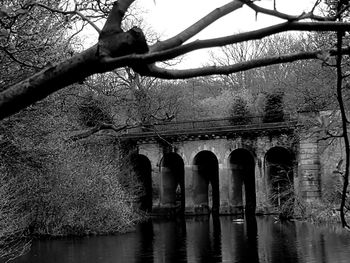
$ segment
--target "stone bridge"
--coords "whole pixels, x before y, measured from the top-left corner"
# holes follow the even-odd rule
[[[216,119],[197,121],[173,122],[156,125],[148,128],[136,128],[121,136],[122,142],[127,143],[132,154],[130,156],[134,174],[140,179],[144,186],[144,195],[140,201],[141,208],[156,213],[167,213],[184,212],[188,214],[206,214],[210,212],[224,214],[235,214],[244,212],[251,212],[270,213],[287,199],[284,194],[291,190],[307,200],[312,200],[320,197],[320,178],[318,148],[316,139],[305,132],[298,124],[297,120],[285,115],[283,119],[267,122],[261,117],[253,117],[245,121],[229,119]]]

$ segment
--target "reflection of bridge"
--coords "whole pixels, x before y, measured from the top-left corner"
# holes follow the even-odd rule
[[[259,211],[268,212],[275,206],[281,203],[280,193],[288,184],[307,199],[318,198],[320,194],[319,165],[317,142],[312,137],[304,136],[305,132],[296,134],[297,120],[285,116],[283,120],[265,123],[263,118],[255,117],[248,119],[220,119],[196,121],[177,122],[155,125],[148,128],[134,128],[121,137],[133,149],[132,160],[134,171],[144,184],[146,190],[142,202],[143,208],[148,210],[152,208],[154,212],[165,211],[172,211],[182,207],[187,214],[201,214],[210,211],[226,214],[242,213],[243,209],[249,212]]]

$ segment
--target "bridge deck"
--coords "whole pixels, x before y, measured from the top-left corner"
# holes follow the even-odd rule
[[[211,136],[240,133],[250,133],[262,131],[278,131],[276,130],[294,129],[297,124],[297,119],[290,116],[285,115],[283,119],[278,121],[264,122],[263,117],[259,116],[244,119],[240,118],[232,119],[233,118],[217,119],[211,119],[195,121],[170,122],[151,125],[148,127],[140,127],[129,129],[127,133],[124,133],[121,137],[125,139],[149,139],[161,136],[195,136],[206,135]]]

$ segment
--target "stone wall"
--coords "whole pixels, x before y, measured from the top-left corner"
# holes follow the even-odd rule
[[[299,159],[298,168],[300,176],[300,186],[299,190],[301,194],[306,200],[311,201],[315,199],[319,199],[321,196],[321,185],[320,164],[319,147],[318,142],[318,138],[317,134],[310,134],[305,132],[300,135],[300,140]]]
[[[292,133],[274,134],[263,134],[256,136],[219,137],[205,140],[191,140],[177,141],[173,142],[171,147],[158,142],[138,143],[138,153],[146,156],[150,161],[152,165],[152,177],[154,193],[159,192],[162,187],[160,177],[161,179],[160,166],[164,154],[170,151],[176,152],[182,159],[184,163],[185,175],[185,198],[186,210],[190,212],[194,206],[193,199],[193,161],[195,156],[202,151],[209,151],[215,154],[218,161],[219,169],[220,205],[220,209],[221,213],[232,213],[236,210],[231,207],[232,203],[232,192],[233,186],[229,171],[229,156],[235,150],[240,149],[244,149],[250,152],[254,159],[255,181],[257,211],[262,212],[267,212],[271,210],[271,206],[268,199],[270,188],[266,173],[265,155],[272,147],[282,147],[291,153],[293,160],[293,180],[297,189],[300,184],[300,190],[306,198],[315,198],[320,194],[317,188],[319,184],[318,172],[319,162],[317,156],[317,147],[311,141],[303,140],[299,150],[298,140]],[[153,206],[162,206],[158,194],[154,194]],[[303,173],[303,179],[299,181],[298,173]]]

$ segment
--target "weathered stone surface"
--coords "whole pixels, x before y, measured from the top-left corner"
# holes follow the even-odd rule
[[[211,185],[202,187],[199,191],[194,189],[194,183],[198,186],[198,182],[193,182],[196,180],[193,176],[200,168],[194,165],[194,159],[197,154],[203,151],[208,151],[214,154],[218,161],[218,166],[220,197],[219,195],[220,204],[219,213],[224,214],[234,214],[241,213],[245,209],[247,198],[245,195],[245,190],[244,183],[237,181],[237,178],[232,178],[233,174],[232,169],[240,170],[240,164],[230,164],[230,156],[232,152],[238,149],[243,149],[250,153],[254,161],[253,169],[255,176],[255,181],[253,185],[255,188],[256,200],[250,200],[250,210],[254,210],[257,205],[257,210],[266,213],[274,209],[269,198],[273,187],[268,174],[266,155],[271,149],[278,148],[284,148],[290,155],[290,160],[293,177],[292,178],[296,193],[300,193],[306,200],[312,200],[320,197],[320,161],[317,142],[314,138],[308,136],[298,141],[298,137],[293,135],[293,133],[275,132],[272,134],[260,134],[256,133],[248,135],[227,136],[225,139],[223,136],[195,137],[190,140],[186,136],[184,141],[178,140],[170,141],[172,146],[164,146],[163,142],[159,141],[149,141],[146,143],[141,142],[137,145],[140,154],[147,156],[152,164],[152,178],[154,182],[153,187],[155,192],[168,191],[166,186],[159,179],[159,166],[164,154],[170,150],[177,153],[182,159],[184,163],[185,209],[186,214],[205,214],[209,212],[212,207],[212,194]],[[159,204],[159,200],[154,200],[155,207]]]

